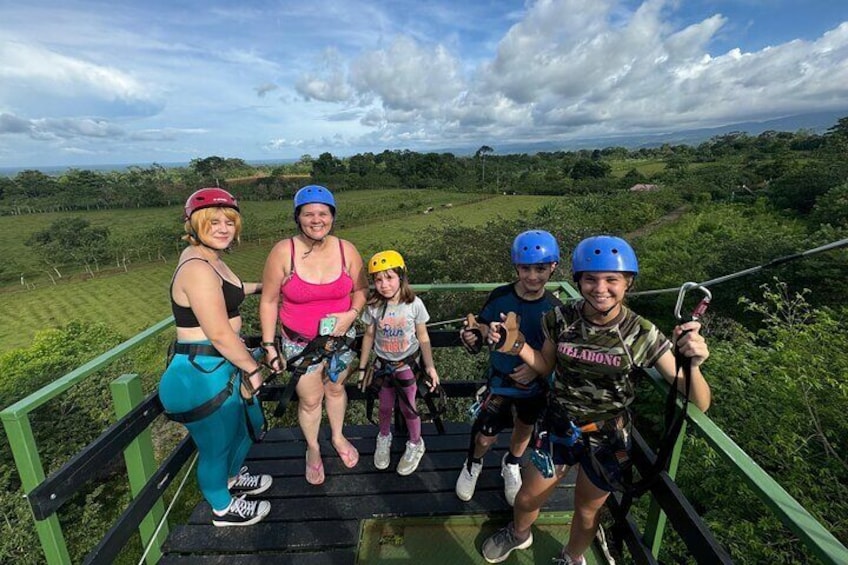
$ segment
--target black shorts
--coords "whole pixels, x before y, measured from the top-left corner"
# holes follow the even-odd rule
[[[539,439],[538,432],[532,443],[538,449],[550,453],[554,464],[559,466],[580,464],[587,477],[594,485],[603,490],[611,492],[624,490],[624,474],[632,465],[630,454],[632,444],[630,431],[631,427],[629,414],[625,412],[619,416],[607,421],[600,431],[582,434],[580,438],[569,446],[554,441],[552,450],[549,436]],[[552,422],[550,411],[541,424],[540,428],[564,437],[570,435],[563,421]]]
[[[512,428],[514,424],[514,417],[523,423],[530,426],[534,425],[544,410],[547,402],[545,393],[530,397],[512,397],[490,394],[484,402],[481,408],[474,425],[479,428],[480,432],[484,435],[492,437],[497,436],[502,430]],[[515,410],[515,416],[513,416],[513,406]]]

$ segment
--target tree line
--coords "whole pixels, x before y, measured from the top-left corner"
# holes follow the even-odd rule
[[[158,165],[108,172],[73,169],[55,177],[36,170],[25,170],[12,177],[0,177],[0,215],[53,211],[169,206],[180,203],[194,190],[202,186],[222,186],[244,200],[268,200],[288,198],[306,182],[321,182],[339,191],[376,188],[441,188],[459,191],[506,192],[524,194],[570,195],[613,192],[627,189],[638,183],[673,182],[697,175],[698,188],[707,184],[713,199],[745,198],[767,188],[779,205],[810,212],[816,198],[832,186],[832,180],[845,177],[840,163],[848,152],[848,116],[821,134],[806,131],[790,132],[767,131],[755,136],[740,131],[717,136],[696,146],[682,144],[628,149],[624,147],[500,155],[491,146],[483,145],[472,155],[463,156],[450,153],[423,153],[405,150],[362,153],[342,158],[326,152],[315,158],[305,154],[295,163],[277,166],[251,165],[240,159],[215,156],[193,159],[187,167],[167,168]],[[639,162],[653,162],[658,165],[656,173],[640,171]],[[810,189],[800,196],[795,190],[799,181],[810,182]],[[613,175],[613,165],[623,164],[625,169]]]

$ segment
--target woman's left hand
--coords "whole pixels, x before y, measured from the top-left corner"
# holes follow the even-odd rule
[[[699,366],[709,357],[709,351],[704,337],[699,332],[702,325],[696,321],[690,321],[675,327],[673,335],[673,341],[677,346],[678,350],[682,355],[691,359],[693,368]]]

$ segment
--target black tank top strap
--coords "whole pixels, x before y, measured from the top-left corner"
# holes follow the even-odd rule
[[[293,236],[290,240],[290,256],[291,266],[290,265],[291,272],[291,276],[296,272],[295,265],[295,244]]]
[[[343,241],[340,237],[339,240],[339,244],[341,256],[342,272],[346,272],[346,265],[344,249]]]

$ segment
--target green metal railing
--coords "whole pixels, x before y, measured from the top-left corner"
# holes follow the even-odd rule
[[[778,518],[801,539],[813,554],[824,563],[835,565],[848,563],[848,549],[842,544],[748,456],[702,412],[690,404],[688,408],[688,421],[697,433],[701,434]],[[0,412],[24,491],[27,495],[45,481],[44,469],[30,423],[30,413],[94,373],[105,367],[172,326],[173,318],[169,317]],[[135,494],[153,474],[155,467],[150,433],[148,428],[124,452],[131,491]],[[58,516],[54,513],[44,519],[33,519],[47,562],[52,565],[71,562]],[[124,376],[111,383],[116,414],[119,418],[141,402],[143,395],[137,378]],[[148,556],[148,563],[155,563],[159,557],[159,549],[167,533],[166,529],[160,530],[155,539],[153,529],[163,514],[161,500],[139,527],[143,544],[151,543],[153,550]],[[652,503],[644,531],[644,539],[655,555],[659,550],[666,520],[659,507]],[[487,284],[452,284],[412,285],[417,292],[439,291],[487,292],[503,283]],[[567,282],[549,283],[549,289],[563,293],[571,298],[577,298],[577,293]],[[681,437],[670,465],[669,475],[673,478],[680,458]],[[668,385],[656,372],[649,372],[659,388],[666,389]]]

